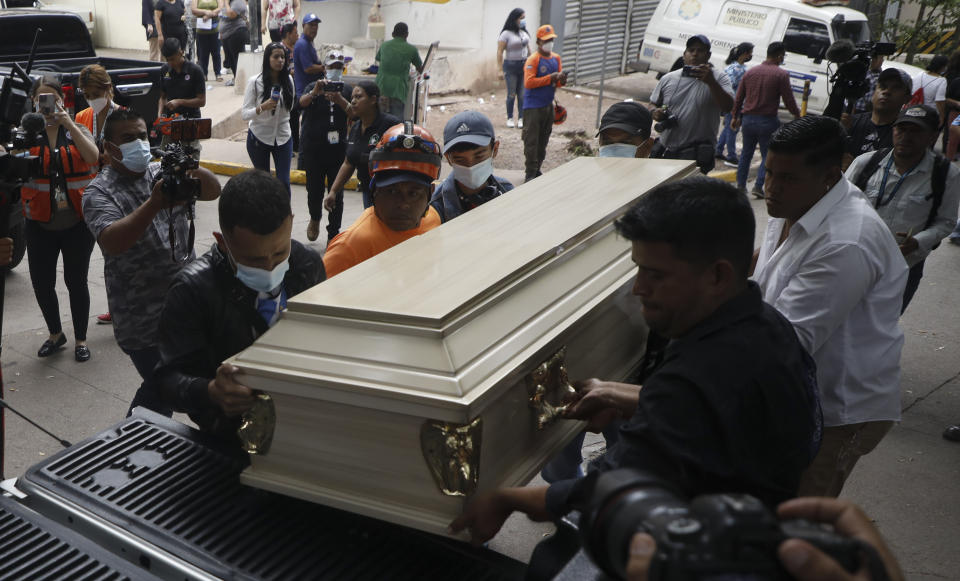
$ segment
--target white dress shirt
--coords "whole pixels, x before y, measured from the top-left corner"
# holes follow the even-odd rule
[[[802,344],[815,360],[825,426],[837,426],[863,422],[900,419],[900,359],[904,336],[898,325],[907,274],[906,263],[888,228],[858,189],[842,177],[837,184],[795,223],[783,243],[777,247],[785,223],[785,219],[771,218],[768,223],[753,277],[761,287],[764,299],[792,322]]]
[[[269,146],[283,145],[290,139],[292,135],[289,123],[290,117],[290,110],[280,104],[274,109],[275,115],[270,111],[262,111],[258,115],[256,109],[263,101],[263,84],[262,73],[248,81],[244,95],[244,99],[241,111],[241,118],[248,121],[248,128],[258,140]],[[292,100],[296,98],[292,80],[290,80],[290,88]]]
[[[878,168],[867,182],[864,193],[894,235],[898,232],[909,233],[917,240],[920,247],[906,256],[907,264],[911,267],[925,259],[935,245],[949,235],[957,223],[958,205],[960,198],[960,169],[950,163],[947,174],[944,193],[935,219],[929,228],[924,229],[932,206],[932,178],[935,157],[929,150],[916,167],[901,175],[892,161],[892,151],[880,161]],[[846,173],[847,178],[853,183],[874,152],[869,152],[857,157],[851,164]],[[877,208],[877,197],[885,175],[888,171],[882,205]],[[885,199],[893,192],[892,200]]]

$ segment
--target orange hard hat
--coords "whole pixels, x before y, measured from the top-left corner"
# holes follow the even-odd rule
[[[413,172],[427,177],[432,181],[438,179],[442,160],[440,146],[428,131],[410,121],[392,127],[385,132],[375,148],[369,155],[370,174],[376,184],[376,175],[381,172],[396,171]]]

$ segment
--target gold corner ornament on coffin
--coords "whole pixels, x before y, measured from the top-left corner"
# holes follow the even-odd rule
[[[263,455],[268,452],[273,439],[273,435],[276,423],[276,413],[274,404],[270,396],[259,392],[256,397],[253,406],[241,416],[241,424],[237,431],[242,447],[249,454]]]
[[[475,492],[479,478],[480,457],[482,438],[482,418],[478,417],[467,425],[431,420],[424,422],[421,428],[421,447],[424,458],[439,489],[447,496],[470,496]],[[562,417],[568,405],[562,403],[565,396],[575,391],[569,381],[564,362],[567,347],[563,347],[525,376],[525,384],[530,395],[529,404],[534,413],[533,419],[538,430],[544,429]]]
[[[469,496],[475,492],[479,478],[480,455],[482,439],[482,418],[478,417],[468,424],[459,424],[429,420],[423,423],[421,430],[421,450],[432,475],[439,489],[447,496]]]

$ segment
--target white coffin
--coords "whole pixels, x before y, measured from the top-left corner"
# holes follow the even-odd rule
[[[246,372],[245,383],[271,396],[276,418],[269,447],[241,476],[243,483],[440,534],[459,513],[474,490],[524,484],[583,427],[581,422],[559,419],[539,430],[538,412],[529,401],[538,384],[526,376],[562,349],[571,380],[588,378],[623,379],[635,369],[642,354],[646,333],[636,300],[630,293],[634,273],[629,244],[615,233],[612,221],[655,185],[689,175],[695,168],[687,161],[579,158],[424,235],[409,240],[293,298],[281,320],[252,346],[230,360]],[[471,437],[438,436],[431,424],[465,425],[477,422]],[[562,391],[544,396],[557,404]],[[439,467],[435,474],[428,457]]]

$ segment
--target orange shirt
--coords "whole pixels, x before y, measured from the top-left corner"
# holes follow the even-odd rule
[[[440,225],[442,221],[434,208],[430,205],[426,216],[422,218],[419,227],[405,231],[395,231],[391,229],[376,216],[373,207],[367,208],[351,226],[332,240],[327,248],[323,258],[327,279],[382,252],[387,249],[408,239],[426,232]]]
[[[75,117],[76,123],[86,126],[92,135],[94,132],[94,112],[91,106],[77,113]],[[97,139],[95,135],[93,139]]]

